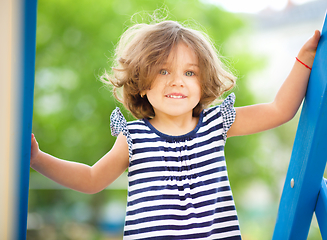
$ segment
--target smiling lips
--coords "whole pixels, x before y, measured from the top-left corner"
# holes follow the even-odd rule
[[[172,93],[174,94],[169,94],[165,95],[167,98],[180,99],[186,98],[186,96],[182,94],[178,93]]]

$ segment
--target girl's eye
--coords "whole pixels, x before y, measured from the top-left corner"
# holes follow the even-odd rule
[[[185,74],[185,75],[190,77],[195,75],[194,72],[190,71],[187,71]]]
[[[168,71],[163,69],[162,70],[161,69],[159,73],[162,75],[167,75],[168,73]]]

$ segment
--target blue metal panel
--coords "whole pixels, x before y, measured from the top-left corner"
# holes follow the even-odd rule
[[[327,138],[327,95],[326,91],[327,83],[327,25],[325,17],[325,21],[312,70],[306,96],[303,106],[301,115],[296,135],[291,158],[284,186],[273,236],[273,240],[281,240],[285,239],[292,240],[296,240],[307,239],[308,234],[320,187],[321,179],[322,179],[326,163],[326,153],[325,146]],[[294,188],[290,186],[291,179],[294,179]]]
[[[325,239],[327,239],[327,192],[326,181],[323,179],[321,183],[321,187],[317,203],[316,207],[315,212],[319,226],[322,238]]]
[[[21,62],[22,69],[21,70],[22,74],[21,85],[20,114],[21,124],[19,133],[21,142],[18,150],[20,151],[19,167],[17,175],[19,187],[18,185],[17,210],[17,230],[15,239],[19,240],[26,239],[28,205],[28,203],[30,160],[30,149],[32,125],[33,108],[34,88],[35,64],[36,40],[36,26],[37,4],[37,0],[21,0],[22,12],[22,16],[21,20],[22,30],[22,37],[21,41],[22,45]]]

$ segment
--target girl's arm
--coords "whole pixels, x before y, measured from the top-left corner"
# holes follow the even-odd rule
[[[302,64],[296,60],[292,69],[289,75],[279,90],[273,102],[269,103],[236,108],[236,119],[227,133],[227,137],[251,134],[270,129],[278,126],[292,119],[300,106],[305,95],[308,81],[310,74],[310,70]],[[307,41],[301,49],[297,58],[307,65],[311,67],[315,56],[316,50],[320,37],[320,33],[317,29],[314,35]]]
[[[32,136],[31,157],[31,167],[42,174],[56,182],[66,187],[82,192],[91,194],[101,191],[110,184],[117,178],[127,169],[129,162],[128,146],[126,141],[126,137],[121,133],[117,138],[117,139],[112,149],[96,163],[91,167],[87,165],[80,163],[63,160],[54,157],[39,150],[38,144],[33,134]]]

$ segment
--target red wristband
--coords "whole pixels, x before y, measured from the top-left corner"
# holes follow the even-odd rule
[[[311,70],[313,69],[301,61],[296,57],[296,60],[306,67],[307,68]]]

